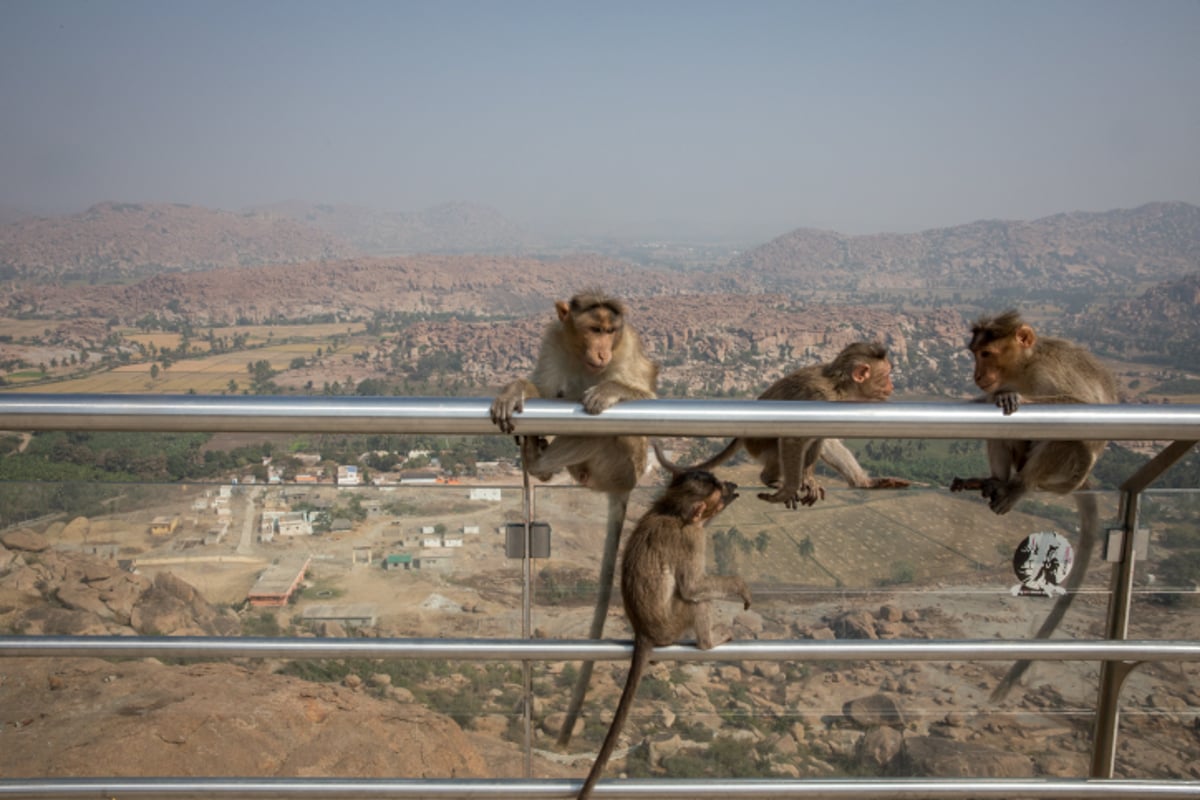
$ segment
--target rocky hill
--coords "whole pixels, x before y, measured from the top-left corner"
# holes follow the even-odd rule
[[[132,284],[83,287],[46,285],[10,287],[6,297],[0,292],[0,302],[12,315],[33,314],[52,317],[93,316],[130,322],[148,313],[187,318],[195,325],[226,324],[240,320],[301,319],[314,315],[338,314],[346,318],[369,317],[376,312],[504,316],[529,314],[552,308],[553,301],[578,291],[582,275],[590,285],[630,287],[626,295],[658,294],[687,286],[685,278],[666,273],[642,273],[629,265],[593,255],[547,260],[506,256],[446,256],[428,255],[403,258],[372,258],[264,266],[255,269],[217,268],[198,273],[157,275]]]
[[[352,244],[364,253],[379,254],[452,253],[521,253],[537,245],[535,237],[494,209],[483,205],[459,202],[443,204],[412,213],[390,212],[355,206],[287,202],[262,207],[258,210],[281,215],[330,233]]]
[[[1200,270],[1189,276],[1154,286],[1137,296],[1109,304],[1096,312],[1083,316],[1069,330],[1070,335],[1082,341],[1091,342],[1098,351],[1120,357],[1180,364],[1200,365]]]
[[[833,232],[799,228],[740,256],[730,265],[731,271],[743,275],[765,290],[805,287],[866,291],[871,290],[945,288],[979,289],[1013,287],[1070,290],[1112,289],[1177,278],[1200,270],[1200,207],[1182,203],[1152,203],[1135,209],[1093,213],[1066,213],[1032,221],[986,221],[910,234],[846,236]]]
[[[0,775],[7,777],[197,776],[485,777],[491,772],[464,731],[450,719],[415,702],[411,693],[368,675],[339,684],[320,684],[272,673],[273,665],[265,662],[170,664],[154,659],[108,661],[88,658],[38,659],[6,659],[0,677],[0,720],[4,741],[0,751]],[[0,535],[0,629],[28,635],[240,635],[238,615],[209,605],[192,586],[164,572],[152,581],[96,557],[53,549],[48,538],[26,529]]]
[[[0,279],[35,281],[83,280],[92,283],[107,283],[163,272],[283,264],[349,256],[357,251],[337,236],[280,216],[257,212],[237,213],[176,204],[102,203],[74,216],[28,218],[0,226]]]
[[[865,291],[946,289],[1029,289],[1062,292],[1126,291],[1200,271],[1200,208],[1183,203],[1153,203],[1132,210],[1061,214],[1034,221],[986,221],[910,234],[849,235],[800,228],[740,255],[723,269],[690,274],[689,289],[746,293],[779,291],[790,296],[815,290]],[[534,238],[491,208],[465,203],[446,204],[412,214],[388,213],[358,207],[285,203],[241,214],[181,205],[104,203],[75,216],[30,218],[0,225],[0,277],[35,282],[72,280],[106,284],[159,273],[336,260],[359,254],[486,254],[518,259],[538,246]]]

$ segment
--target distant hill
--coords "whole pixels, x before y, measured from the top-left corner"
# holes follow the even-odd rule
[[[258,212],[236,213],[178,204],[141,204],[108,202],[99,204],[82,213],[68,216],[28,218],[0,226],[0,278],[34,281],[80,281],[108,283],[165,272],[308,262],[326,258],[342,258],[356,253],[355,248],[333,234],[279,215]]]
[[[1099,352],[1123,358],[1156,361],[1171,364],[1188,364],[1200,369],[1200,270],[1187,277],[1154,286],[1136,297],[1115,302],[1082,316],[1078,324],[1071,328],[1068,335],[1087,342]]]
[[[531,235],[491,207],[463,202],[443,204],[413,213],[387,212],[356,206],[285,202],[256,209],[281,215],[331,233],[351,243],[363,252],[374,254],[520,253],[529,250],[536,242]]]
[[[54,318],[88,316],[132,322],[148,314],[190,319],[195,324],[231,324],[238,320],[257,322],[282,319],[299,320],[334,314],[343,319],[369,318],[378,312],[504,316],[551,312],[555,300],[569,296],[583,285],[622,286],[626,297],[680,290],[686,278],[669,273],[645,273],[616,260],[584,255],[555,259],[534,259],[511,256],[457,255],[422,255],[409,257],[363,258],[262,266],[252,270],[223,267],[200,272],[160,274],[127,284],[102,286],[48,285],[15,287],[0,293],[0,309],[13,316],[32,314]]]
[[[1033,221],[984,221],[917,233],[846,236],[830,231],[797,229],[749,251],[732,262],[729,270],[765,290],[808,288],[869,291],[873,290],[941,288],[990,289],[1018,286],[1027,289],[1083,290],[1087,291],[1120,289],[1179,278],[1200,270],[1200,207],[1184,203],[1151,203],[1135,209],[1092,213],[1064,213]]]

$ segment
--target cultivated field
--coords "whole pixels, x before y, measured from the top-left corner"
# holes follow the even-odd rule
[[[155,362],[141,361],[74,377],[69,374],[80,367],[61,367],[49,369],[47,374],[56,379],[43,382],[40,370],[25,370],[5,376],[10,382],[5,391],[64,393],[115,393],[210,394],[239,393],[249,387],[252,378],[247,365],[266,360],[277,373],[287,370],[296,358],[315,359],[318,350],[326,353],[336,337],[362,333],[362,323],[333,323],[313,325],[242,326],[214,329],[215,335],[231,341],[235,336],[244,337],[247,349],[173,361],[166,369],[159,364],[154,377]],[[125,341],[161,351],[178,348],[182,337],[176,333],[141,333],[132,328],[120,331]],[[45,321],[0,319],[0,335],[12,336],[14,342],[41,336],[46,328]],[[71,349],[10,345],[6,349],[26,352],[25,358],[32,363],[47,363],[50,358],[63,358]],[[337,352],[339,359],[351,358],[363,349],[363,344],[342,344]],[[191,351],[207,350],[210,344],[204,339],[192,338]],[[321,381],[316,381],[316,391],[322,389]]]

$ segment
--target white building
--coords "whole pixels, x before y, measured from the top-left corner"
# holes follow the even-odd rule
[[[336,484],[340,486],[347,485],[360,485],[362,481],[361,473],[356,465],[339,465],[337,472]]]

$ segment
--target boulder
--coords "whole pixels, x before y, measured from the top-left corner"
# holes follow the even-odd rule
[[[1009,778],[1026,777],[1033,774],[1033,762],[1028,756],[969,743],[931,736],[910,737],[905,740],[901,757],[904,773],[934,777],[961,778]]]

